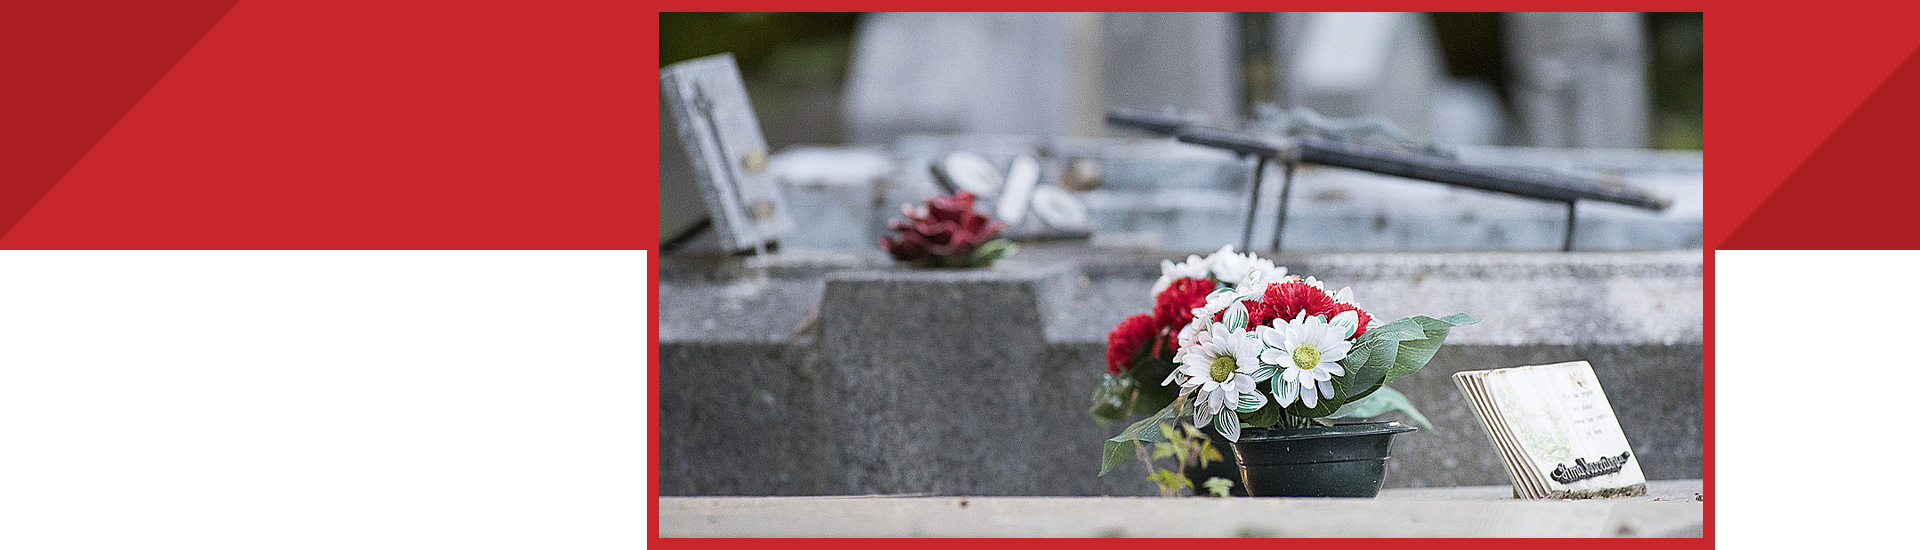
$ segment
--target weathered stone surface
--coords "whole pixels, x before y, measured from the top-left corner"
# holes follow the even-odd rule
[[[1043,426],[1052,422],[1035,408],[1036,369],[1046,350],[1041,303],[1059,294],[1059,281],[1067,272],[1056,268],[855,271],[835,274],[827,279],[820,315],[820,350],[825,361],[826,411],[835,448],[840,487],[856,493],[932,492],[946,494],[1034,494],[1048,466],[1039,459],[1040,450],[1051,443]]]
[[[662,262],[661,331],[662,495],[763,495],[902,493],[1037,495],[1145,495],[1154,492],[1138,462],[1096,478],[1099,445],[1123,426],[1096,426],[1086,414],[1088,395],[1103,371],[1106,333],[1125,316],[1146,311],[1158,260],[1187,254],[1035,246],[990,270],[912,271],[888,268],[878,253],[715,260],[671,256]],[[1274,258],[1294,271],[1356,288],[1361,305],[1384,317],[1468,312],[1486,321],[1456,331],[1428,368],[1394,384],[1416,402],[1437,428],[1397,437],[1387,487],[1423,487],[1506,483],[1494,449],[1449,379],[1452,372],[1584,359],[1592,363],[1650,480],[1701,476],[1702,317],[1701,257],[1699,252],[1572,253],[1287,254]],[[816,306],[822,311],[810,331],[806,319]]]
[[[661,343],[659,419],[660,493],[675,495],[797,495],[846,493],[831,473],[838,471],[828,437],[828,418],[823,414],[819,364],[810,341],[802,340],[790,343],[692,342]]]
[[[797,209],[805,207],[803,231],[791,237],[789,246],[809,248],[865,249],[884,233],[884,221],[906,203],[919,203],[937,192],[925,166],[955,149],[980,153],[1004,169],[1013,156],[1040,153],[1044,182],[1056,181],[1067,158],[1095,159],[1101,164],[1104,183],[1099,189],[1075,193],[1088,207],[1096,234],[1138,236],[1170,250],[1211,248],[1241,239],[1252,164],[1222,151],[1163,140],[962,135],[926,135],[903,138],[887,150],[898,160],[898,169],[884,186],[861,181],[835,187],[789,185]],[[1309,165],[1299,168],[1290,198],[1284,248],[1290,251],[1516,250],[1557,251],[1563,244],[1566,212],[1563,204],[1330,167]],[[1620,179],[1673,198],[1673,206],[1664,212],[1650,212],[1625,206],[1588,202],[1579,205],[1575,249],[1580,250],[1669,250],[1701,247],[1703,159],[1698,152],[1487,147],[1462,147],[1461,159],[1476,163],[1555,168]],[[1271,242],[1280,188],[1280,170],[1267,170],[1253,242],[1263,249]],[[826,148],[811,148],[796,153],[819,157]],[[873,151],[856,147],[851,155],[862,159]]]
[[[1648,496],[1578,501],[1521,501],[1509,498],[1508,487],[1493,486],[1434,489],[1386,489],[1375,499],[1297,498],[1178,498],[945,497],[759,498],[662,497],[659,529],[664,537],[891,537],[918,536],[1007,537],[1701,537],[1705,503],[1699,499],[1703,484],[1698,480],[1650,482]]]

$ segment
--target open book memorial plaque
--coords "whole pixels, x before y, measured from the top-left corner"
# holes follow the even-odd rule
[[[1512,477],[1515,497],[1531,499],[1636,496],[1646,494],[1646,480],[1590,365],[1585,360],[1548,365],[1461,372],[1454,374],[1453,379],[1473,407]]]

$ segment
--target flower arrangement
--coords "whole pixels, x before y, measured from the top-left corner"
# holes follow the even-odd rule
[[[1101,475],[1135,455],[1137,445],[1164,442],[1166,426],[1187,419],[1195,426],[1208,427],[1230,441],[1238,441],[1243,428],[1303,428],[1347,417],[1370,417],[1398,409],[1423,426],[1427,421],[1405,396],[1385,385],[1419,370],[1430,360],[1452,328],[1479,322],[1465,313],[1442,317],[1412,316],[1383,324],[1358,305],[1351,287],[1330,291],[1316,278],[1289,275],[1285,268],[1228,246],[1206,257],[1191,256],[1184,262],[1162,261],[1162,275],[1153,288],[1153,313],[1128,317],[1109,335],[1108,373],[1094,394],[1093,416],[1101,421],[1121,420],[1134,413],[1149,415],[1105,443]]]
[[[881,245],[894,259],[921,267],[983,267],[1018,250],[1017,246],[1005,239],[996,238],[1006,225],[974,210],[975,195],[962,191],[954,195],[936,196],[920,207],[903,205],[903,216],[889,220],[889,228],[896,232],[895,237],[883,237]]]

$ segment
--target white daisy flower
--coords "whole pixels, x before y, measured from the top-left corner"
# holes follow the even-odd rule
[[[1275,264],[1270,260],[1265,258],[1255,258],[1251,272],[1260,276],[1260,280],[1270,284],[1282,282],[1287,279],[1287,269],[1283,266],[1279,266]]]
[[[1279,367],[1281,371],[1273,378],[1275,395],[1281,405],[1286,406],[1298,401],[1312,408],[1321,400],[1336,397],[1336,391],[1330,379],[1347,374],[1338,361],[1345,358],[1353,347],[1348,340],[1357,329],[1357,314],[1347,310],[1330,321],[1321,316],[1308,317],[1303,313],[1293,320],[1260,327],[1255,332],[1265,346],[1259,357],[1261,362]]]
[[[1258,265],[1262,260],[1251,254],[1241,254],[1233,252],[1233,248],[1230,244],[1224,246],[1212,255],[1211,269],[1214,278],[1222,282],[1231,283],[1236,283],[1245,279],[1252,273],[1262,266]],[[1271,272],[1272,261],[1264,261],[1265,266],[1270,266],[1266,270]]]
[[[1183,278],[1206,279],[1211,276],[1211,256],[1206,258],[1196,255],[1189,255],[1185,262],[1175,263],[1169,260],[1161,260],[1162,275],[1156,282],[1151,291],[1151,295],[1156,297],[1174,281]]]
[[[1182,395],[1193,395],[1195,406],[1193,423],[1204,426],[1211,422],[1221,434],[1231,440],[1237,440],[1239,428],[1236,412],[1252,412],[1265,405],[1268,399],[1257,389],[1257,383],[1253,375],[1262,368],[1258,357],[1263,346],[1248,332],[1231,330],[1223,323],[1209,323],[1205,331],[1197,332],[1190,346],[1183,346],[1180,364],[1162,385],[1179,381]],[[1217,418],[1224,412],[1228,418]]]
[[[1196,309],[1194,320],[1190,322],[1176,334],[1176,350],[1173,360],[1176,364],[1182,362],[1185,351],[1194,345],[1199,333],[1207,331],[1211,320],[1210,315],[1204,317],[1199,315],[1201,309]]]

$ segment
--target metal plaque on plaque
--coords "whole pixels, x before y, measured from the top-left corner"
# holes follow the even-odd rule
[[[737,64],[730,53],[679,62],[661,69],[662,101],[677,125],[678,135],[693,167],[721,246],[730,251],[765,250],[796,228],[782,192],[765,170],[770,152],[748,98]]]

